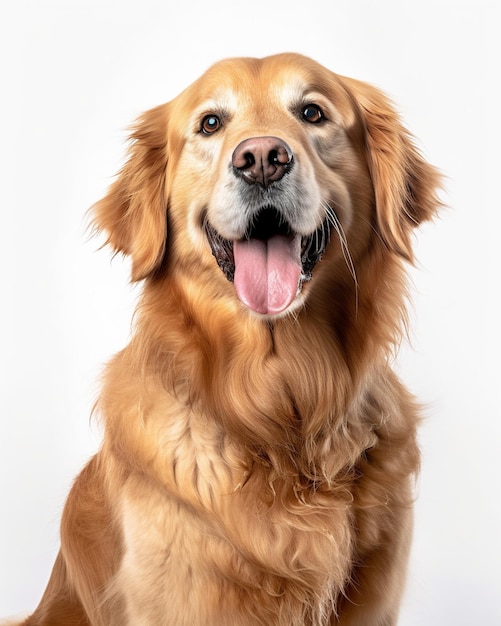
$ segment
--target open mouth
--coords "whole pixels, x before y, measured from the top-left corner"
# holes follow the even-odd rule
[[[311,279],[313,269],[323,256],[330,237],[330,224],[327,220],[309,236],[302,236],[294,232],[290,225],[273,206],[261,210],[243,238],[233,241],[222,238],[206,218],[204,225],[212,252],[219,266],[229,281],[234,282],[238,297],[248,307],[258,313],[272,315],[285,311],[301,290],[303,283]]]

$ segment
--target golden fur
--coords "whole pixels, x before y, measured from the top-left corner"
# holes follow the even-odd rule
[[[412,481],[420,463],[415,433],[419,418],[415,402],[390,369],[390,360],[405,324],[405,261],[412,261],[411,234],[415,225],[434,217],[439,174],[423,160],[387,99],[374,87],[337,75],[301,55],[285,54],[259,59],[233,59],[219,62],[175,99],[142,115],[132,133],[129,159],[104,199],[93,208],[94,224],[114,250],[131,256],[133,281],[145,280],[133,339],[107,366],[97,408],[105,427],[102,447],[76,480],[67,501],[61,526],[61,549],[45,594],[25,626],[327,626],[390,626],[396,624],[411,535]],[[274,182],[268,190],[237,180],[230,166],[232,152],[239,143],[253,137],[279,137],[294,151],[294,166],[281,182],[290,204],[281,209],[304,237],[324,219],[327,205],[334,208],[336,219],[325,254],[290,306],[276,316],[253,312],[237,298],[234,285],[218,266],[208,241],[207,223],[229,240],[243,236],[240,194],[249,189],[282,202]],[[320,123],[306,106],[312,103],[323,111]],[[208,132],[200,131],[207,116],[212,116]]]

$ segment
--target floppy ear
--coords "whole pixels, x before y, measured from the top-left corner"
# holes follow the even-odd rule
[[[441,203],[437,196],[437,190],[440,186],[441,177],[438,171],[425,161],[414,144],[411,135],[402,125],[398,115],[389,101],[379,90],[367,84],[350,79],[349,85],[361,110],[365,125],[367,156],[375,194],[377,226],[381,237],[389,248],[409,261],[413,259],[410,235],[413,227],[433,217]]]
[[[167,143],[167,131],[168,105],[162,105],[144,113],[133,127],[130,138],[131,142],[128,159],[106,196],[91,208],[93,226],[95,231],[104,231],[107,236],[107,242],[115,251],[131,256],[132,264],[131,279],[135,282],[146,277],[157,268],[163,257],[167,235],[166,212],[167,199],[166,195]]]

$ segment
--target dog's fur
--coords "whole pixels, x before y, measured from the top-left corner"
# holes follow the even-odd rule
[[[142,115],[132,133],[129,158],[107,195],[93,207],[94,224],[114,250],[131,256],[133,281],[145,280],[132,342],[108,364],[97,408],[104,425],[103,446],[75,481],[62,518],[61,547],[47,590],[26,626],[326,626],[390,626],[396,624],[411,536],[412,483],[420,461],[415,433],[419,419],[416,404],[389,366],[405,325],[405,261],[412,261],[412,228],[436,214],[439,174],[422,158],[388,100],[373,86],[336,75],[304,56],[285,54],[259,59],[231,59],[218,63],[175,99]],[[232,243],[250,237],[262,211],[278,215],[283,224],[263,225],[280,231],[289,242],[298,233],[303,244],[314,231],[325,237],[323,258],[301,282],[297,295],[278,312],[252,310],[231,280]],[[276,138],[289,146],[293,156],[278,180],[245,179],[235,162],[234,151],[245,139]]]

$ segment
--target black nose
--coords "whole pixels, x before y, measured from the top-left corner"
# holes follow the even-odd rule
[[[235,149],[232,156],[232,163],[235,173],[242,178],[249,184],[258,184],[267,188],[273,182],[280,180],[291,168],[293,163],[293,152],[286,142],[276,137],[256,137],[242,141]]]

